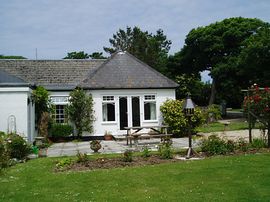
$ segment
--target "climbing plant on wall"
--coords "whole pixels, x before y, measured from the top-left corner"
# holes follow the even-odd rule
[[[36,122],[38,130],[39,135],[47,137],[48,133],[48,129],[49,117],[49,113],[54,110],[53,109],[50,99],[49,92],[43,87],[42,86],[38,86],[33,92],[33,100],[35,104],[35,108]]]

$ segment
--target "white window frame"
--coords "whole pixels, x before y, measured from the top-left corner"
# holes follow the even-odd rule
[[[117,123],[116,120],[116,100],[114,95],[103,95],[102,98],[101,116],[102,118],[102,124],[106,124]],[[105,121],[104,119],[104,115],[103,108],[104,104],[113,104],[114,106],[114,121]]]
[[[50,101],[51,99],[52,104],[56,106],[57,105],[61,105],[65,107],[67,105],[68,105],[69,96],[64,96],[60,95],[58,96],[50,96]],[[56,123],[66,123],[67,121],[66,122],[67,118],[65,112],[64,112],[63,116],[64,114],[64,122],[57,122],[56,120],[57,114],[55,110],[55,113],[53,115]]]
[[[156,94],[144,94],[143,97],[143,121],[146,122],[154,122],[158,121],[157,118],[157,107]],[[145,118],[145,104],[148,103],[155,103],[155,119],[151,119],[147,120]]]

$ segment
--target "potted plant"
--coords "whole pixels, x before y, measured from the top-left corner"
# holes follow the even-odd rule
[[[94,140],[90,142],[90,147],[94,152],[98,152],[99,149],[101,149],[101,145],[99,140]]]
[[[105,131],[104,138],[106,141],[110,141],[113,140],[113,136],[112,136],[111,132]]]
[[[38,157],[47,157],[48,145],[44,144],[40,145],[38,147]]]
[[[46,157],[47,155],[48,146],[49,146],[47,142],[46,143],[46,138],[44,137],[36,137],[34,142],[34,146],[38,149],[38,157]]]

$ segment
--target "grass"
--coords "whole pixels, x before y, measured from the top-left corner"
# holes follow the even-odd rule
[[[227,111],[239,112],[243,112],[243,109],[241,108],[237,108],[239,109],[231,109]]]
[[[19,164],[8,169],[0,175],[0,201],[72,201],[180,201],[268,201],[270,197],[270,153],[263,154],[224,157],[216,157],[199,161],[192,161],[128,168],[119,168],[108,170],[99,170],[83,172],[73,172],[55,173],[52,171],[57,158],[47,158],[32,160],[24,164]]]
[[[215,122],[214,123],[206,124],[200,127],[198,127],[198,130],[199,132],[208,133],[222,131],[224,131],[224,127],[225,127],[223,123]],[[235,121],[233,122],[229,122],[231,123],[227,126],[226,127],[226,131],[241,130],[242,130],[248,129],[248,122],[240,121]],[[259,128],[259,123],[256,123],[255,126],[255,128]]]

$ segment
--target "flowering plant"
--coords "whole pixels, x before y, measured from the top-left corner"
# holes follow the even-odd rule
[[[243,106],[244,110],[244,112],[248,113],[248,111],[260,118],[263,121],[267,123],[270,122],[270,89],[267,87],[263,88],[259,88],[257,85],[253,85],[251,89],[250,90],[250,94],[244,98]],[[254,123],[256,119],[257,118],[253,118]]]

